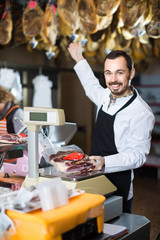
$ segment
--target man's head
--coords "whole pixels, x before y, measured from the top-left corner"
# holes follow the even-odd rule
[[[0,86],[0,112],[4,110],[2,109],[4,109],[6,104],[9,103],[11,103],[15,101],[15,97],[6,89],[4,87]]]
[[[133,67],[133,63],[132,58],[125,52],[120,50],[116,50],[111,52],[106,56],[106,58],[104,64],[104,74],[107,87],[111,90],[112,95],[115,97],[120,97],[125,95],[129,93],[130,91],[130,82],[132,78],[133,78],[135,74],[135,70]]]

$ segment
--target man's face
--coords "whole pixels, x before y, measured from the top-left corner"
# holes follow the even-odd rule
[[[135,71],[133,68],[130,73],[128,67],[127,69],[127,64],[125,58],[121,56],[115,59],[106,59],[104,66],[104,71],[105,81],[108,88],[110,89],[113,96],[114,97],[120,97],[124,96],[128,93],[130,92],[129,81],[130,80],[134,77]]]

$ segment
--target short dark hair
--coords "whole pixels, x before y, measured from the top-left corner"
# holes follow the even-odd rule
[[[123,57],[126,59],[127,66],[129,70],[130,71],[131,71],[134,65],[133,61],[129,54],[126,52],[122,50],[115,50],[111,51],[109,54],[108,53],[106,57],[104,63],[106,60],[107,59],[115,59],[122,56]]]

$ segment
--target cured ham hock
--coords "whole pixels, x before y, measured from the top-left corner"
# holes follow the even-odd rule
[[[90,159],[89,156],[81,152],[73,151],[60,151],[55,154],[50,155],[50,159],[49,157],[50,162],[58,172],[70,174],[78,174],[91,171],[101,170],[101,166],[99,162],[98,161],[94,159],[95,160]]]

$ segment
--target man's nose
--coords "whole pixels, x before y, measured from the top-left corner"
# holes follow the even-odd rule
[[[112,82],[116,82],[117,80],[117,76],[114,72],[112,75]]]

